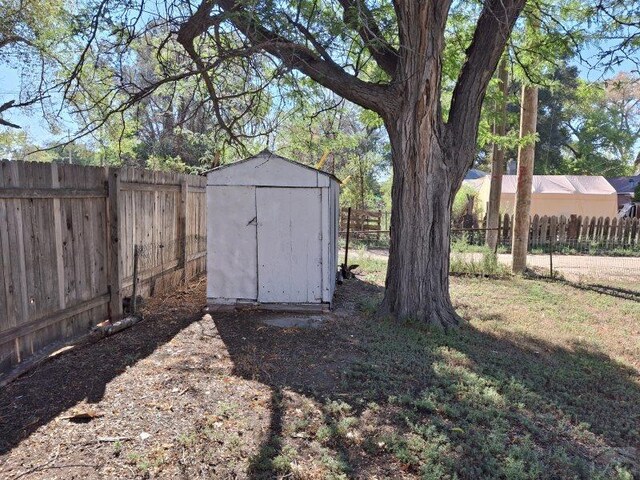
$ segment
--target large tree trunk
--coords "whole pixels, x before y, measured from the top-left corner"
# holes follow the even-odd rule
[[[398,319],[410,319],[445,328],[456,327],[460,320],[455,312],[450,299],[449,284],[450,212],[455,193],[462,179],[456,179],[447,165],[448,153],[443,150],[444,136],[432,118],[426,120],[419,106],[415,111],[404,111],[393,121],[387,123],[391,146],[393,166],[392,203],[389,262],[387,272],[385,296],[381,311]]]
[[[460,322],[449,297],[449,258],[450,214],[454,193],[461,183],[454,178],[460,175],[459,168],[451,168],[455,162],[447,162],[447,136],[440,109],[441,56],[444,44],[444,25],[449,2],[408,3],[400,14],[406,21],[400,21],[400,37],[407,47],[401,54],[399,69],[402,89],[397,91],[397,108],[385,115],[385,123],[390,139],[393,165],[392,204],[389,259],[382,312],[387,313],[398,319],[409,319],[445,328],[456,326]]]

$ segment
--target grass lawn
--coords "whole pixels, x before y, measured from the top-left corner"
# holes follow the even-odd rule
[[[359,278],[350,280],[337,290],[336,310],[321,328],[277,328],[261,323],[269,315],[255,312],[202,317],[192,298],[204,298],[201,284],[188,300],[161,301],[162,315],[154,318],[152,301],[145,321],[91,349],[64,355],[0,392],[0,452],[0,478],[15,478],[28,471],[28,478],[155,478],[443,479],[634,478],[640,475],[640,303],[575,288],[565,284],[515,278],[496,279],[452,277],[453,302],[468,323],[460,331],[447,334],[418,325],[377,319],[373,314],[382,294],[385,260],[365,256],[352,262],[361,264]],[[67,412],[87,403],[89,385],[101,384],[92,406],[104,415],[85,424],[69,424]],[[92,376],[89,383],[44,389],[52,380],[72,369],[76,375]],[[100,444],[95,437],[105,435],[123,436],[123,442]],[[151,437],[138,439],[141,429]]]
[[[637,471],[640,452],[640,303],[577,289],[563,284],[518,278],[488,279],[473,277],[451,277],[452,297],[458,311],[469,323],[457,333],[445,334],[412,324],[401,325],[368,317],[361,325],[366,347],[365,359],[349,372],[349,384],[363,387],[362,398],[387,398],[387,408],[394,412],[394,429],[372,441],[423,478],[483,477],[522,478],[631,478],[632,463]],[[364,281],[382,284],[386,261],[362,255],[352,261],[362,264]],[[363,312],[374,312],[376,300],[362,299]]]

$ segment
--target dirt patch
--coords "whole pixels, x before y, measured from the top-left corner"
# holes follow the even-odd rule
[[[285,328],[320,328],[325,322],[331,318],[329,315],[297,315],[299,316],[291,315],[273,315],[262,319],[263,324],[270,326]]]
[[[307,317],[306,323],[314,328],[300,328],[300,316],[253,312],[204,315],[205,283],[202,279],[185,290],[166,297],[148,300],[144,308],[145,320],[131,328],[94,344],[78,348],[51,360],[0,390],[0,478],[143,478],[151,476],[190,478],[246,478],[251,470],[251,459],[260,455],[262,445],[273,435],[274,410],[289,402],[294,410],[302,397],[292,389],[322,395],[332,393],[341,373],[357,352],[357,340],[340,332],[335,315]],[[345,316],[353,306],[346,302],[339,311]]]

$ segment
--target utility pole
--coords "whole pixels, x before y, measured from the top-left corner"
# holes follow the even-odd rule
[[[535,136],[537,129],[538,87],[525,80],[522,87],[520,127],[520,145],[518,151],[518,163],[517,180],[512,242],[512,271],[516,274],[523,274],[526,268],[526,263],[530,222],[530,212],[535,153]],[[528,19],[529,39],[540,28],[539,19],[535,17]],[[525,144],[524,139],[528,139]]]
[[[495,140],[492,146],[492,155],[491,180],[489,198],[487,213],[487,223],[486,242],[491,251],[496,251],[499,234],[498,230],[499,225],[500,203],[503,173],[505,168],[505,154],[504,150]],[[506,56],[504,56],[499,66],[498,76],[500,83],[501,98],[496,105],[496,109],[497,117],[493,125],[493,135],[503,137],[506,135],[508,83],[508,74],[506,62]]]
[[[71,139],[70,131],[68,128],[68,135],[69,141],[67,145],[68,149],[68,163],[71,164],[72,164],[72,159],[71,144],[72,146]]]
[[[525,145],[520,145],[518,152],[518,164],[516,196],[512,243],[512,273],[520,274],[525,272],[528,243],[531,200],[535,151],[535,141],[531,140]],[[522,90],[521,106],[520,139],[534,136],[536,132],[538,100],[538,88],[533,85],[523,85]]]

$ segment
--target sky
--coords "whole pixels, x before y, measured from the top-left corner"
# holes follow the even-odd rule
[[[10,114],[6,116],[6,119],[21,126],[29,135],[35,143],[42,144],[54,139],[60,138],[50,133],[41,111],[39,111],[37,107],[33,107],[29,112],[24,112],[19,109],[12,110]],[[0,65],[0,104],[10,100],[17,99],[20,91],[20,85],[21,79],[19,70],[5,65]],[[74,129],[74,124],[67,119],[60,118],[61,128],[63,132]]]
[[[73,133],[75,126],[73,121],[64,112],[58,120],[59,135],[53,135],[49,130],[41,111],[34,107],[30,112],[21,112],[14,110],[5,118],[19,125],[27,132],[34,143],[41,145],[56,140],[63,140]],[[20,90],[21,74],[20,67],[13,68],[0,63],[0,104],[12,99],[16,99]],[[622,71],[631,71],[638,68],[632,62],[627,61],[608,72],[596,69],[590,69],[583,64],[577,63],[581,77],[587,80],[594,81],[603,78],[609,78]],[[596,54],[596,50],[584,50],[583,57],[589,58]]]

